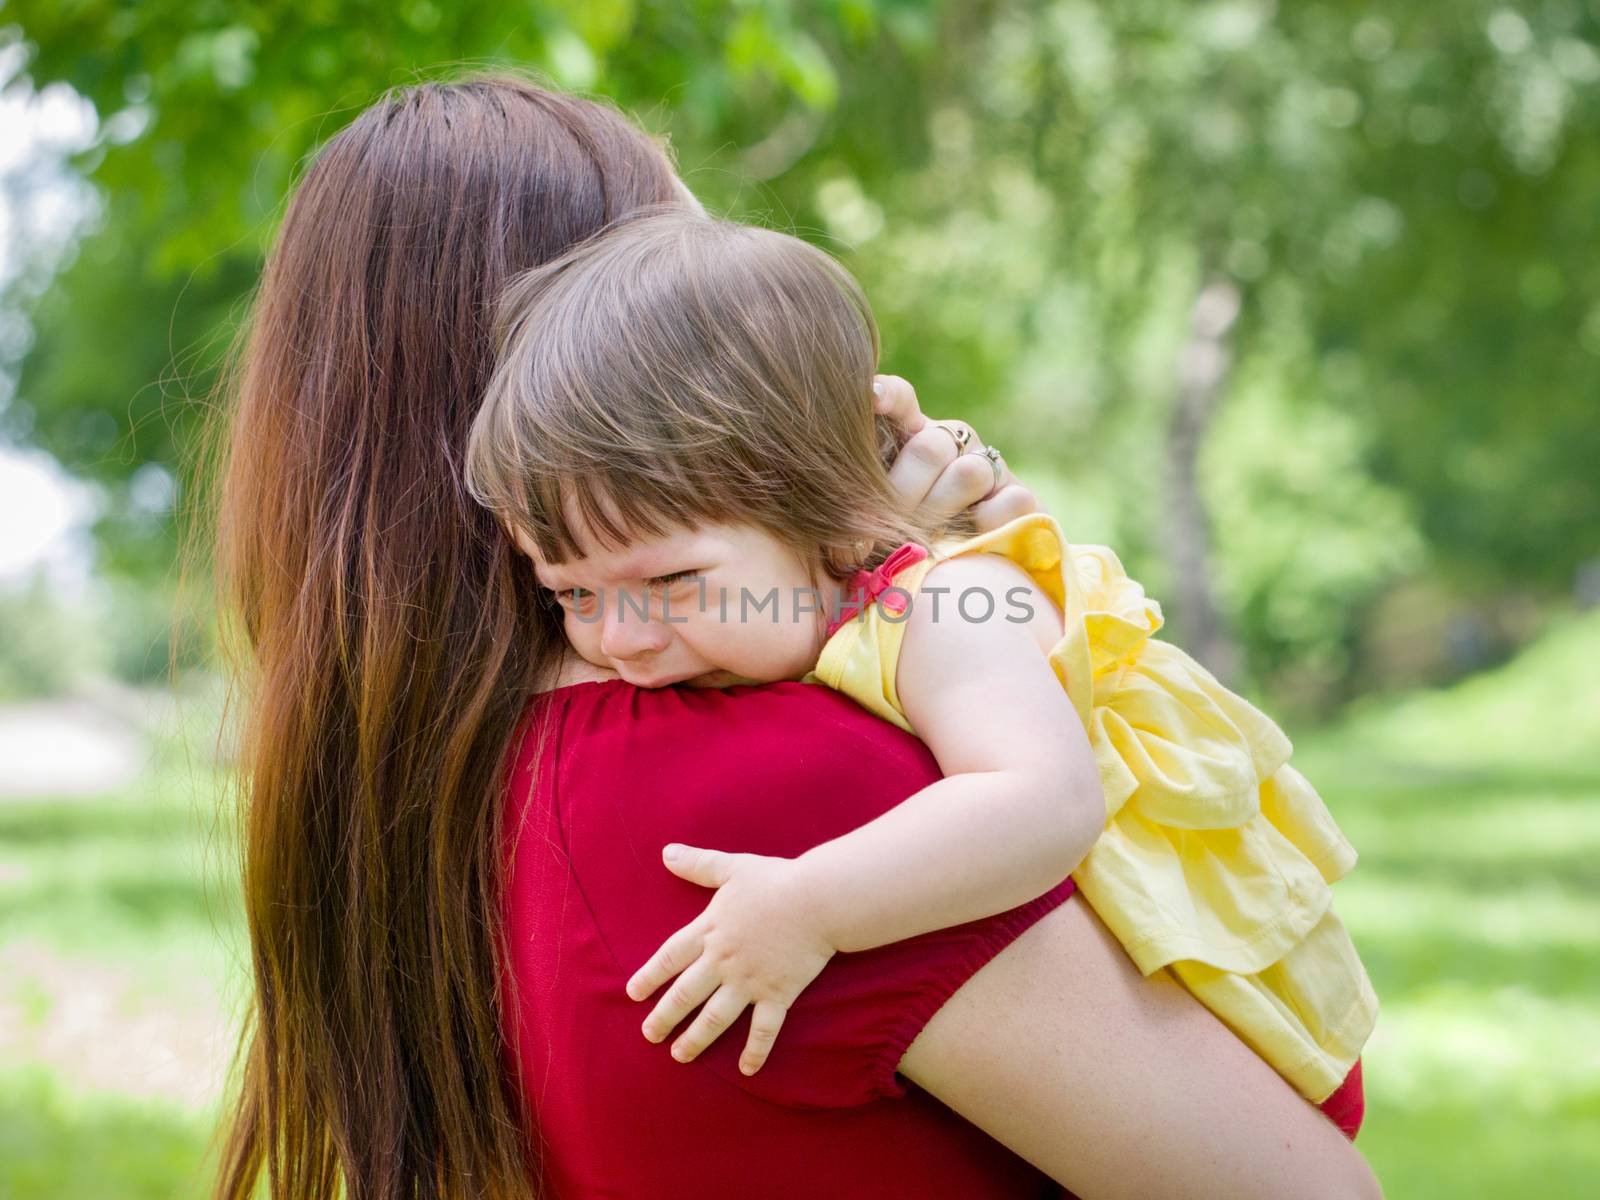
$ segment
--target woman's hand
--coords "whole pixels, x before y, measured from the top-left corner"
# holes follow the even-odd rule
[[[662,853],[667,867],[685,880],[719,890],[699,917],[670,936],[625,986],[630,999],[643,1000],[676,975],[677,979],[643,1023],[643,1035],[652,1042],[662,1041],[698,1004],[706,1003],[688,1030],[673,1043],[672,1054],[679,1061],[688,1063],[735,1022],[748,1004],[754,1006],[750,1033],[739,1064],[743,1074],[752,1075],[765,1063],[790,1006],[836,951],[811,917],[792,859],[670,845]]]
[[[913,504],[947,517],[971,506],[978,530],[983,533],[1040,508],[1032,492],[1018,482],[1002,459],[1002,478],[997,486],[990,462],[975,452],[984,448],[975,431],[962,452],[954,437],[939,425],[961,427],[964,422],[933,422],[921,412],[913,387],[899,376],[879,375],[874,383],[876,411],[892,418],[910,436],[890,470],[891,483]]]

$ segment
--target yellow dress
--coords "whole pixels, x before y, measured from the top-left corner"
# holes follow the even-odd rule
[[[875,581],[901,590],[866,606],[831,635],[808,679],[841,691],[872,712],[914,733],[898,701],[895,678],[905,622],[884,616],[914,596],[929,569],[947,558],[978,552],[999,553],[1022,566],[1065,615],[1064,635],[1048,658],[1089,733],[1105,792],[1108,819],[1104,832],[1073,876],[1080,890],[1145,975],[1165,967],[1308,1099],[1321,1102],[1344,1081],[1374,1026],[1378,1002],[1348,933],[1330,906],[1330,885],[1349,871],[1357,856],[1311,785],[1288,762],[1291,742],[1267,716],[1222,685],[1184,651],[1151,637],[1163,625],[1160,609],[1105,546],[1069,546],[1053,517],[1032,513],[967,541],[943,541],[910,566],[894,555]]]

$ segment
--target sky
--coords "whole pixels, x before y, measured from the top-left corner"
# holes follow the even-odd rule
[[[98,127],[92,106],[68,87],[56,84],[40,92],[16,77],[24,59],[21,46],[0,46],[0,287],[13,283],[22,267],[20,248],[41,249],[53,261],[69,248],[75,231],[94,211],[93,193],[61,165],[64,156],[91,143]],[[42,570],[49,586],[69,592],[83,586],[92,570],[93,550],[86,528],[98,510],[93,488],[72,478],[50,455],[0,438],[0,588],[20,586]],[[0,409],[12,393],[14,381],[0,373]]]

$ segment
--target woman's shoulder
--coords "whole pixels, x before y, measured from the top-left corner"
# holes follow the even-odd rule
[[[939,776],[933,755],[917,738],[864,711],[846,696],[814,684],[791,682],[715,688],[642,689],[620,680],[581,683],[536,696],[531,711],[546,717],[537,736],[521,739],[518,768],[542,773],[563,798],[564,820],[612,820],[625,813],[632,833],[674,826],[678,840],[691,840],[684,823],[712,834],[747,832],[759,838],[768,853],[791,853],[779,848],[823,827],[842,832],[881,812]]]
[[[622,676],[617,672],[591,663],[577,655],[571,654],[564,658],[546,690],[554,691],[582,683],[620,680]]]
[[[768,743],[780,743],[793,749],[798,739],[829,734],[856,744],[898,746],[917,741],[888,725],[830,689],[799,681],[698,688],[678,686],[653,689],[640,688],[617,677],[580,680],[531,697],[530,713],[549,712],[560,727],[578,727],[585,736],[610,733],[657,752],[686,757],[700,757],[707,746],[733,744],[758,748]]]

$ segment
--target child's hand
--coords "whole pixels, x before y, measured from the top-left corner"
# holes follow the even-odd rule
[[[643,1033],[652,1042],[662,1041],[702,1000],[705,1005],[687,1031],[673,1043],[672,1052],[677,1061],[689,1062],[734,1023],[747,1005],[754,1005],[751,1029],[740,1063],[741,1072],[751,1076],[764,1064],[791,1004],[836,951],[812,919],[794,859],[730,853],[685,846],[668,846],[663,856],[669,869],[686,880],[719,890],[699,917],[670,936],[626,985],[629,997],[641,1001],[674,976],[678,978],[644,1022]]]

